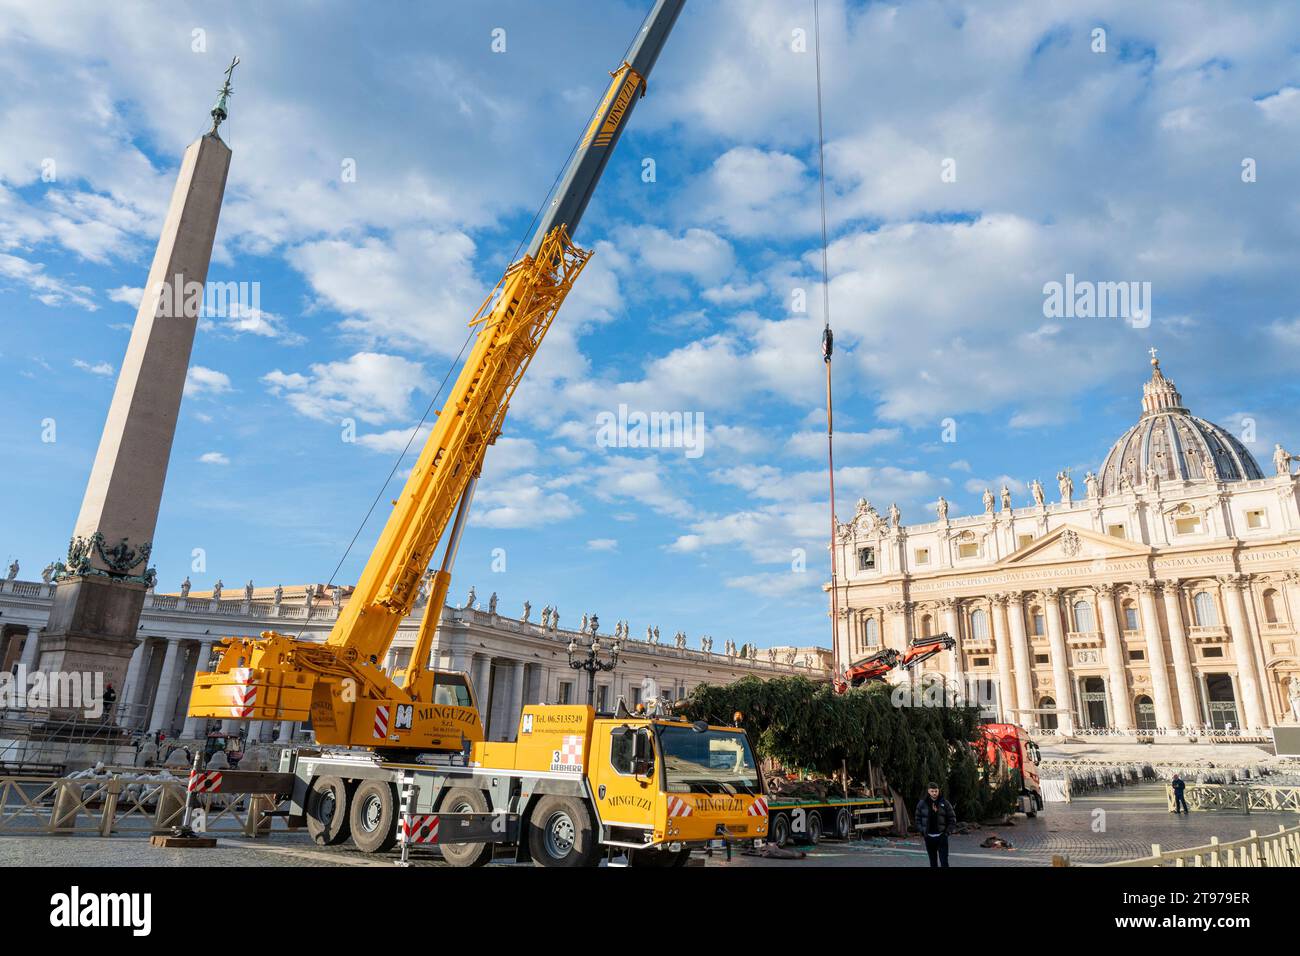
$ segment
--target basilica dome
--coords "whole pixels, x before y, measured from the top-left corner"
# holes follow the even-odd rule
[[[1162,481],[1242,481],[1264,477],[1255,459],[1239,440],[1226,429],[1193,415],[1182,403],[1182,398],[1171,380],[1163,376],[1157,359],[1152,357],[1152,377],[1144,386],[1141,419],[1114,444],[1105,459],[1100,472],[1101,494],[1108,495],[1133,487],[1146,486],[1149,469]]]

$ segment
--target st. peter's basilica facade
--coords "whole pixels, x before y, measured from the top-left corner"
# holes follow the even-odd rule
[[[1034,505],[1014,508],[1007,488],[985,491],[983,513],[949,519],[947,501],[939,498],[937,522],[903,527],[896,506],[882,516],[864,500],[839,531],[839,657],[850,663],[888,646],[901,650],[913,637],[946,632],[957,640],[956,648],[928,660],[922,675],[942,676],[944,685],[983,705],[987,714],[1038,728],[1074,732],[1265,732],[1274,724],[1295,722],[1300,706],[1300,669],[1295,621],[1300,611],[1300,477],[1290,473],[1293,457],[1277,446],[1267,476],[1243,444],[1225,429],[1192,415],[1153,357],[1151,378],[1144,386],[1141,419],[1115,443],[1096,474],[1089,472],[1077,493],[1069,473],[1057,475],[1060,501],[1048,503],[1039,482],[1031,484]]]

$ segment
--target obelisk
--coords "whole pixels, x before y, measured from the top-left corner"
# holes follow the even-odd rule
[[[120,692],[127,666],[138,640],[136,633],[145,596],[154,579],[149,558],[231,157],[231,151],[217,131],[226,114],[235,57],[211,114],[213,127],[186,149],[111,403],[65,562],[55,570],[57,583],[48,625],[40,640],[37,669],[43,672],[99,673]],[[51,707],[62,717],[70,708]]]

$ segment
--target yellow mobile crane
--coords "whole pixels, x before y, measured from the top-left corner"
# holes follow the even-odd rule
[[[575,245],[571,238],[685,0],[659,0],[611,81],[521,259],[511,265],[469,323],[478,330],[475,342],[350,598],[323,644],[266,631],[257,639],[226,639],[215,671],[197,674],[189,713],[197,717],[310,720],[321,744],[384,747],[417,751],[454,752],[483,736],[471,689],[461,677],[429,669],[427,663],[450,582],[452,566],[487,448],[499,435],[512,396],[566,296],[591,254]],[[406,673],[388,676],[379,665],[403,621],[415,604],[423,576],[445,535],[445,545]]]
[[[291,817],[305,823],[317,842],[328,845],[348,838],[368,853],[389,848],[398,836],[397,816],[413,821],[413,840],[453,828],[457,842],[443,844],[443,856],[459,866],[485,863],[496,843],[515,844],[521,857],[561,866],[593,862],[599,845],[625,847],[650,866],[683,862],[692,844],[718,837],[746,839],[766,833],[766,801],[745,732],[650,716],[596,714],[591,706],[529,706],[521,713],[518,743],[485,743],[475,693],[466,675],[428,666],[459,543],[487,448],[499,436],[510,399],[590,253],[571,238],[685,0],[657,0],[608,86],[522,258],[512,264],[472,319],[476,340],[351,596],[324,644],[269,631],[256,639],[226,638],[214,670],[196,674],[189,712],[193,716],[230,719],[311,721],[318,745],[353,749],[287,751],[280,769],[294,775]],[[407,670],[389,675],[379,665],[413,603],[439,543],[444,546]]]

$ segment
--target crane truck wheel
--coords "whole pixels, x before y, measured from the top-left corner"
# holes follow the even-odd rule
[[[583,801],[570,797],[546,795],[539,800],[530,817],[528,828],[529,849],[533,859],[541,866],[574,868],[594,865],[597,861],[599,848],[596,841],[595,829],[589,809]]]
[[[478,867],[491,863],[494,847],[492,843],[482,843],[440,843],[439,847],[444,860],[450,865],[456,867]],[[441,812],[450,813],[486,813],[490,810],[487,799],[482,791],[463,787],[450,789],[440,807]]]
[[[397,841],[396,820],[396,794],[392,784],[384,781],[368,780],[360,783],[351,799],[350,824],[352,843],[361,851],[367,853],[380,853],[391,849]]]
[[[316,844],[323,846],[332,846],[342,843],[349,835],[349,799],[352,789],[350,784],[335,776],[320,776],[312,781],[306,800],[306,824],[309,835]]]
[[[790,821],[788,815],[784,813],[777,813],[771,819],[769,831],[769,841],[779,848],[784,846],[790,841]]]

